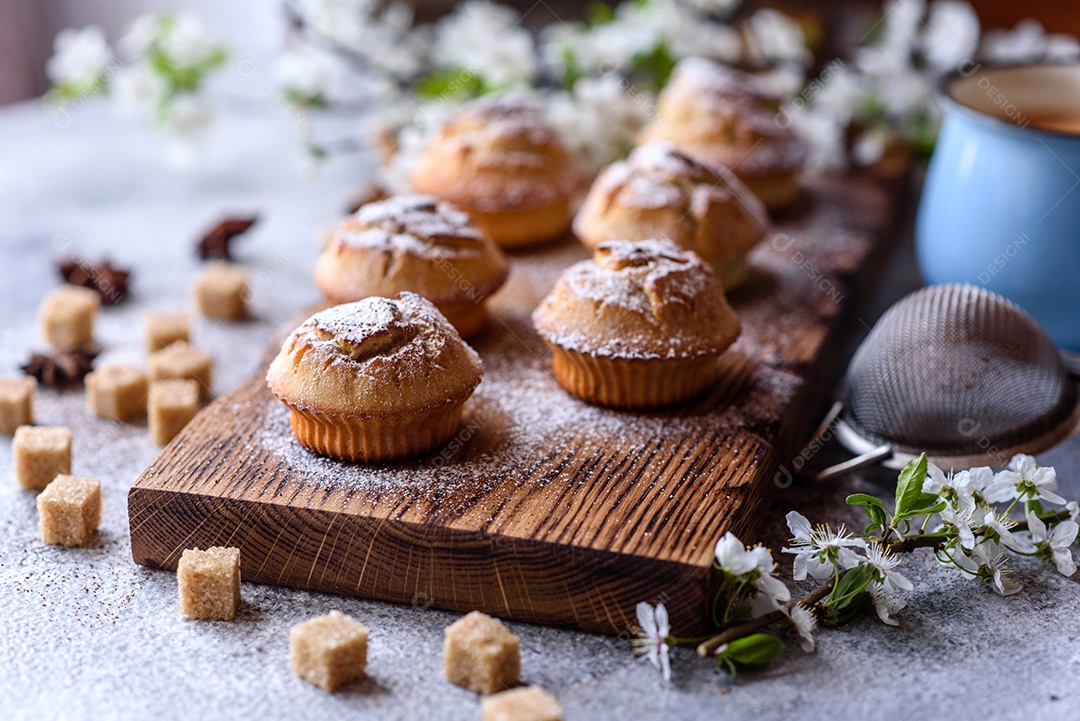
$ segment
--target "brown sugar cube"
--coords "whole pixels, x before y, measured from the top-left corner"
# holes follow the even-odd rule
[[[212,547],[206,550],[190,549],[184,551],[179,562],[177,572],[181,613],[185,618],[207,620],[234,620],[240,601],[240,551],[236,548]]]
[[[28,376],[21,377],[8,377],[0,378],[0,434],[9,435],[14,434],[17,428],[24,425],[33,425],[33,402],[37,386],[36,380]]]
[[[561,709],[555,698],[538,686],[526,686],[501,692],[482,699],[481,708],[483,721],[562,721],[563,717]]]
[[[206,317],[227,320],[244,319],[247,315],[248,273],[236,265],[220,262],[216,262],[208,265],[195,281],[195,295],[199,312]]]
[[[44,427],[22,426],[16,430],[12,444],[16,478],[22,488],[30,490],[42,490],[58,475],[71,473],[71,451],[72,437],[69,429],[62,427]]]
[[[100,417],[120,421],[136,419],[146,415],[148,385],[146,375],[142,370],[131,366],[119,365],[108,365],[100,368],[87,375],[85,381],[88,405],[91,411]]]
[[[99,480],[59,474],[36,499],[39,516],[39,532],[42,540],[53,545],[72,546],[84,546],[89,542],[99,526],[101,518],[101,488]]]
[[[450,682],[481,693],[488,694],[504,690],[517,682],[520,670],[519,639],[498,620],[474,610],[445,629],[444,654],[444,674]]]
[[[165,380],[153,383],[149,386],[148,403],[149,428],[152,441],[159,445],[167,445],[194,418],[199,409],[199,385],[193,380]]]
[[[174,343],[180,341],[188,342],[190,338],[189,318],[183,313],[148,313],[145,318],[147,341],[147,353],[154,353],[165,348]]]
[[[150,355],[149,361],[150,382],[179,379],[196,381],[200,387],[200,397],[207,398],[210,394],[213,360],[209,354],[192,346],[185,342],[180,341]]]
[[[367,627],[352,618],[337,611],[332,611],[328,614],[294,625],[290,631],[290,657],[292,670],[301,678],[330,692],[364,676],[369,632]]]
[[[94,322],[101,305],[100,296],[92,289],[66,285],[51,291],[42,302],[39,312],[39,321],[44,338],[50,344],[61,350],[69,350],[93,345],[93,336]]]

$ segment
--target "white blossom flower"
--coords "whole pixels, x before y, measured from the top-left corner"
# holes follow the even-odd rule
[[[303,46],[284,53],[277,61],[275,70],[278,81],[285,90],[308,100],[325,99],[331,93],[337,64],[331,57],[308,46]]]
[[[862,539],[853,537],[842,526],[837,532],[824,525],[812,527],[807,519],[797,512],[791,511],[786,516],[787,524],[793,535],[793,548],[782,548],[783,553],[795,554],[793,576],[794,580],[804,580],[808,573],[815,579],[820,580],[831,577],[840,569],[850,568],[859,564],[863,559],[850,549],[854,548],[865,549],[867,543]]]
[[[847,125],[868,101],[868,88],[863,75],[846,65],[841,65],[824,80],[813,98],[815,107],[826,110],[840,123]]]
[[[969,469],[967,471],[971,480],[971,489],[974,495],[982,496],[985,501],[985,493],[992,484],[994,479],[994,471],[989,467],[983,466]]]
[[[670,629],[667,611],[663,603],[657,604],[655,608],[644,602],[640,602],[636,607],[638,626],[636,630],[636,638],[632,640],[635,653],[648,661],[661,671],[665,680],[669,681],[671,676],[670,669],[669,650],[667,639]]]
[[[46,62],[46,73],[50,80],[57,84],[67,84],[83,90],[97,82],[107,70],[113,56],[101,27],[90,26],[80,30],[66,29],[59,32],[54,41],[54,55]]]
[[[323,41],[329,41],[363,58],[377,71],[395,78],[411,78],[423,69],[431,34],[422,29],[413,27],[413,14],[410,6],[401,2],[386,3],[379,0],[296,0],[293,6],[303,21],[306,32]]]
[[[1053,492],[1057,489],[1056,472],[1053,467],[1040,467],[1032,456],[1017,454],[1011,459],[1008,469],[999,472],[985,494],[988,502],[1003,502],[1015,499],[1030,500],[1042,499],[1057,504],[1066,504],[1065,499]]]
[[[1012,30],[996,30],[986,32],[980,53],[989,60],[1004,63],[1015,63],[1041,59],[1062,60],[1075,60],[1080,54],[1080,44],[1077,39],[1070,36],[1057,34],[1047,34],[1041,23],[1033,19],[1027,19],[1020,22]]]
[[[734,576],[741,576],[759,568],[762,562],[761,555],[768,555],[771,563],[771,556],[765,548],[760,546],[747,550],[744,545],[734,534],[729,531],[717,542],[715,549],[715,555],[718,565],[725,571]]]
[[[782,608],[790,599],[790,591],[782,581],[773,576],[775,565],[772,555],[767,548],[759,545],[749,549],[731,532],[727,532],[716,544],[715,555],[718,565],[726,572],[734,576],[741,576],[754,573],[755,596],[754,615]]]
[[[781,108],[779,117],[787,117],[790,121],[791,130],[803,141],[809,152],[807,166],[815,170],[824,170],[842,167],[845,163],[844,142],[844,128],[834,115],[826,108],[815,108],[811,110],[786,105]]]
[[[895,0],[886,6],[883,18],[883,32],[879,47],[887,54],[906,63],[910,59],[919,39],[926,10],[925,0]]]
[[[179,13],[167,17],[160,23],[158,43],[162,51],[180,67],[187,68],[200,66],[210,60],[221,48],[220,44],[209,32],[200,18],[190,13]]]
[[[960,63],[973,57],[978,47],[980,31],[980,24],[976,12],[969,3],[958,0],[939,0],[930,5],[925,34],[922,39],[923,54],[930,66],[939,71],[950,70],[957,67]]]
[[[633,145],[635,136],[647,120],[655,113],[654,98],[651,93],[626,84],[618,75],[610,74],[598,77],[579,79],[570,92],[560,91],[547,95],[543,107],[546,118],[557,130],[561,139],[574,154],[582,160],[587,170],[595,172],[605,165],[623,157]]]
[[[895,570],[901,561],[897,555],[891,552],[880,543],[875,542],[868,545],[865,563],[874,568],[880,576],[880,581],[887,591],[892,591],[896,589],[913,590],[913,583],[900,572]]]
[[[982,521],[982,525],[974,530],[982,537],[1001,545],[1010,546],[1015,546],[1015,540],[1011,532],[1011,528],[1015,527],[1015,523],[1006,517],[998,514],[992,508],[985,512]]]
[[[1072,521],[1076,522],[1080,521],[1080,504],[1076,501],[1069,501],[1065,507]]]
[[[815,651],[815,639],[813,633],[817,625],[817,621],[813,612],[800,603],[796,603],[791,606],[782,606],[780,610],[791,622],[793,627],[801,638],[801,647],[807,653]]]
[[[940,512],[943,530],[956,534],[962,548],[971,550],[975,544],[975,537],[971,527],[972,521],[972,512],[965,512],[959,511],[950,506]]]
[[[1000,553],[982,566],[982,570],[990,575],[994,590],[1003,597],[1014,595],[1022,590],[1022,585],[1012,577],[1011,572],[1007,565],[1006,557]]]
[[[117,46],[122,56],[129,60],[133,60],[145,56],[150,50],[158,35],[161,18],[157,13],[149,13],[137,17],[130,25],[127,32],[119,39]]]
[[[521,26],[521,17],[512,7],[483,0],[470,0],[439,21],[435,28],[431,56],[436,65],[447,68],[467,68],[496,88],[514,84],[529,83],[537,73],[539,62],[531,33]]]
[[[857,164],[863,166],[871,166],[878,162],[884,157],[888,144],[893,136],[885,126],[877,126],[860,134],[856,140],[852,149],[852,157]]]
[[[807,48],[802,27],[788,15],[771,8],[763,8],[754,12],[747,20],[747,28],[753,40],[754,48],[763,60],[776,63],[791,62],[806,65],[812,56]]]
[[[949,502],[951,506],[963,514],[971,514],[975,509],[975,502],[972,475],[967,471],[951,472],[947,474],[934,464],[929,462],[926,477],[923,483],[922,492],[936,495]]]
[[[899,622],[891,616],[907,607],[906,602],[883,584],[878,582],[871,582],[867,587],[875,610],[880,620],[884,623],[891,626],[898,626]]]
[[[1052,531],[1048,533],[1046,524],[1037,515],[1033,510],[1028,512],[1028,527],[1033,541],[1041,557],[1045,557],[1053,561],[1058,571],[1065,576],[1072,576],[1076,570],[1076,564],[1072,554],[1071,546],[1076,540],[1080,527],[1075,520],[1063,521],[1055,526]]]
[[[112,79],[109,90],[110,96],[121,112],[131,114],[150,115],[158,109],[165,98],[168,90],[165,80],[145,62],[140,61],[125,66],[117,70]]]

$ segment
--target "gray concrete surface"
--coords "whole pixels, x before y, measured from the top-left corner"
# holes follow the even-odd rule
[[[137,567],[130,561],[125,491],[156,453],[143,428],[96,420],[85,410],[81,393],[46,393],[39,399],[39,421],[68,424],[75,430],[75,473],[100,477],[104,484],[104,519],[98,539],[89,549],[59,550],[36,540],[34,495],[18,490],[11,478],[10,441],[0,438],[0,719],[479,719],[478,697],[444,682],[440,674],[442,628],[456,616],[435,610],[245,584],[243,608],[236,623],[191,623],[179,619],[174,576]],[[192,238],[224,212],[259,211],[264,221],[237,245],[239,258],[253,273],[257,321],[236,325],[198,324],[194,339],[217,357],[217,391],[227,391],[255,367],[271,329],[317,296],[309,279],[319,226],[333,220],[365,175],[363,157],[337,159],[312,183],[297,174],[299,155],[286,123],[269,113],[225,117],[202,167],[180,172],[165,169],[150,137],[137,125],[92,106],[61,127],[35,105],[0,109],[0,373],[11,372],[39,343],[33,315],[41,296],[56,283],[50,260],[64,252],[95,258],[104,254],[135,269],[134,295],[128,303],[104,311],[99,328],[106,360],[141,360],[141,316],[148,308],[186,308],[193,273]],[[556,693],[569,719],[888,719],[1074,719],[1080,717],[1080,585],[1031,564],[1020,568],[1026,592],[1008,600],[940,568],[923,552],[907,561],[907,574],[919,582],[897,629],[869,619],[820,633],[817,652],[805,655],[795,643],[770,669],[729,682],[726,676],[685,649],[673,652],[673,682],[633,659],[625,641],[561,630],[511,623],[522,639],[523,679]],[[287,663],[287,629],[298,620],[335,608],[357,616],[372,628],[368,679],[335,696],[327,695],[292,676]],[[845,520],[844,495],[855,490],[885,492],[890,474],[869,473],[824,487],[797,486],[780,492],[762,538],[776,549],[787,535],[782,515],[794,507],[814,519]],[[916,283],[909,247],[903,244],[863,318],[867,325],[889,300]],[[1075,439],[1042,459],[1057,466],[1065,495],[1080,497],[1080,444]]]

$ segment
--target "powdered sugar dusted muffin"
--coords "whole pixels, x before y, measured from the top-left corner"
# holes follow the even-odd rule
[[[777,122],[778,100],[760,91],[753,76],[704,58],[686,58],[677,65],[667,85],[658,96],[656,119],[642,130],[638,141],[668,140],[685,152],[712,166],[721,177],[726,177],[730,168],[770,210],[781,209],[794,201],[799,195],[798,177],[805,163],[806,152],[802,143],[789,128]]]
[[[466,210],[483,232],[504,248],[532,245],[558,237],[568,230],[585,178],[578,164],[536,106],[520,95],[508,94],[479,100],[465,106],[446,122],[426,149],[410,178],[416,191],[437,196]]]
[[[394,296],[403,291],[412,291],[432,301],[465,338],[474,335],[485,326],[488,317],[485,302],[505,281],[509,266],[500,249],[476,227],[465,212],[450,204],[425,195],[403,195],[364,205],[335,229],[315,268],[315,281],[326,297],[335,304],[355,301],[371,296]]]
[[[746,275],[746,255],[763,238],[767,225],[767,211],[758,199],[732,174],[723,179],[710,168],[664,141],[657,141],[637,147],[627,159],[608,166],[598,176],[574,221],[574,232],[592,250],[608,239],[644,240],[651,238],[667,238],[711,263],[726,290],[735,287]]]
[[[300,442],[317,453],[347,461],[380,462],[422,455],[443,445],[457,430],[463,406],[483,377],[480,359],[430,301],[406,291],[397,298],[370,297],[357,302],[335,306],[312,316],[291,334],[268,369],[267,380],[271,390],[291,410],[291,425]]]
[[[553,351],[553,372],[564,387],[586,402],[622,408],[644,409],[678,403],[691,397],[713,384],[717,375],[717,358],[735,341],[742,327],[727,302],[722,286],[709,265],[698,256],[668,240],[639,241],[611,241],[600,244],[592,259],[569,267],[532,315],[536,330]]]

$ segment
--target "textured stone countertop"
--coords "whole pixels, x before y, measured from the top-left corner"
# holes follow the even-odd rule
[[[91,418],[80,393],[42,392],[38,405],[39,422],[68,424],[74,431],[74,472],[103,480],[104,518],[97,540],[85,550],[51,548],[37,539],[34,495],[17,489],[12,479],[10,439],[0,437],[0,719],[323,719],[328,718],[479,719],[478,697],[444,682],[441,673],[442,629],[457,615],[435,610],[244,584],[241,614],[235,623],[184,622],[178,615],[175,577],[132,564],[127,531],[126,490],[157,452],[143,428]],[[257,210],[262,222],[236,244],[239,259],[253,275],[255,321],[234,326],[198,322],[193,339],[216,356],[216,391],[227,391],[255,368],[271,330],[317,296],[309,279],[320,227],[337,218],[369,167],[362,156],[335,160],[313,181],[301,179],[299,147],[286,123],[270,112],[224,118],[202,165],[186,171],[168,170],[146,131],[98,106],[73,114],[65,128],[35,105],[0,108],[0,373],[11,373],[40,342],[33,317],[42,295],[56,284],[51,260],[62,253],[109,257],[134,269],[134,294],[128,302],[103,312],[98,329],[106,360],[141,362],[141,315],[148,309],[186,308],[195,269],[191,241],[223,214]],[[819,633],[818,651],[805,655],[795,643],[765,672],[743,675],[737,684],[688,650],[673,651],[673,682],[631,657],[626,641],[523,624],[509,624],[522,638],[522,678],[558,695],[568,719],[927,719],[1076,719],[1080,712],[1080,583],[1030,565],[1019,568],[1026,592],[1009,600],[939,567],[922,551],[905,563],[917,584],[897,629],[869,619]],[[288,670],[287,633],[292,623],[337,608],[364,621],[372,630],[367,679],[332,697],[301,681]],[[776,550],[786,535],[782,515],[794,507],[813,519],[850,519],[841,499],[853,490],[884,491],[891,474],[873,472],[821,487],[797,486],[780,492],[762,538]],[[903,243],[862,319],[869,325],[882,307],[916,283],[909,243]],[[1057,466],[1063,494],[1080,497],[1080,444],[1075,439],[1041,458]]]

